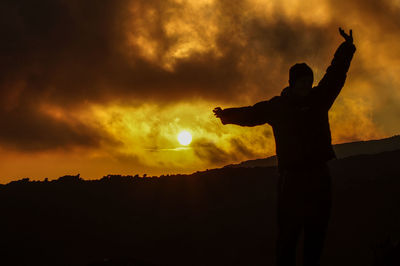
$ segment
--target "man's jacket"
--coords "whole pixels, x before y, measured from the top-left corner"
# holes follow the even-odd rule
[[[237,108],[230,108],[222,110],[221,118],[222,124],[235,124],[243,126],[254,126],[267,123],[272,126],[275,138],[278,161],[278,165],[281,170],[313,165],[317,163],[323,163],[335,157],[331,142],[331,135],[328,117],[328,112],[336,98],[340,92],[345,82],[347,72],[354,53],[356,49],[352,43],[345,42],[340,45],[335,54],[333,59],[324,76],[317,86],[313,87],[310,93],[306,96],[299,98],[291,93],[291,87],[285,88],[280,95],[273,98],[267,101],[260,102],[252,106]]]

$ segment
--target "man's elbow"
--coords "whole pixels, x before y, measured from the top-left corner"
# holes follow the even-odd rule
[[[241,126],[248,127],[252,127],[262,125],[266,123],[267,122],[255,121],[246,121],[246,122],[241,124]]]
[[[238,126],[247,127],[251,127],[257,125],[253,123],[251,123],[248,121],[237,121],[239,120],[233,121],[222,121],[221,119],[222,124],[225,125],[229,124]]]

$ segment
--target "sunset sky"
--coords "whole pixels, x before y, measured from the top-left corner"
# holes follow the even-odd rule
[[[0,124],[0,184],[26,177],[34,179],[55,178],[67,174],[80,174],[85,178],[99,178],[108,174],[144,174],[153,175],[195,172],[245,160],[266,157],[274,154],[275,148],[271,129],[269,125],[243,128],[233,125],[223,125],[212,114],[213,108],[251,105],[279,94],[287,84],[289,67],[298,62],[306,62],[314,69],[315,85],[323,75],[342,39],[338,32],[339,25],[346,30],[352,29],[357,50],[351,65],[346,84],[330,113],[333,143],[380,138],[400,133],[400,0],[311,0],[307,1],[295,0],[85,0],[3,0],[0,4]],[[181,145],[176,138],[183,129],[190,132],[193,139],[188,146]]]

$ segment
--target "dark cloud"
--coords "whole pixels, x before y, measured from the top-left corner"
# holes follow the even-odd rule
[[[374,27],[380,28],[384,32],[390,33],[394,31],[400,31],[400,18],[399,14],[400,8],[398,1],[384,0],[380,1],[368,0],[356,0],[351,1],[341,0],[337,1],[333,0],[329,0],[332,15],[338,18],[338,20],[353,20],[353,23],[359,27],[364,26],[368,29],[375,30]],[[378,34],[376,37],[381,38]]]
[[[255,153],[248,147],[248,145],[239,139],[238,138],[234,138],[232,139],[231,140],[231,145],[233,149],[239,156],[243,156],[247,158],[255,157]]]
[[[175,41],[164,35],[163,20],[167,20],[162,8],[169,1],[104,1],[100,4],[96,1],[42,1],[36,4],[30,1],[16,0],[2,3],[2,11],[7,15],[2,18],[8,23],[3,36],[1,51],[2,64],[1,69],[2,79],[10,82],[21,79],[27,81],[30,97],[43,98],[63,104],[68,103],[80,103],[85,100],[94,101],[105,101],[111,98],[126,95],[164,99],[166,92],[175,99],[192,95],[207,95],[206,91],[213,95],[220,94],[224,87],[230,87],[238,81],[240,74],[236,67],[238,59],[235,53],[228,51],[220,58],[212,53],[194,54],[190,57],[177,61],[172,72],[162,67],[157,62],[151,62],[142,57],[135,47],[127,47],[126,31],[131,30],[133,34],[139,34],[137,29],[128,29],[129,20],[136,20],[127,11],[134,4],[140,4],[142,9],[156,7],[156,21],[148,21],[148,27],[153,28],[151,37],[158,45],[161,54]],[[7,90],[3,85],[1,90]]]
[[[220,147],[215,143],[205,139],[200,138],[193,142],[191,145],[194,151],[195,155],[203,161],[208,162],[213,165],[220,165],[228,163],[233,161],[237,161],[242,160],[246,158],[256,158],[259,154],[255,152],[249,147],[242,140],[238,138],[234,138],[230,139],[231,149],[228,151]]]
[[[213,52],[193,53],[189,57],[176,60],[172,70],[163,68],[159,63],[146,60],[134,47],[126,47],[127,38],[125,33],[139,34],[139,29],[129,28],[130,20],[138,19],[128,12],[131,6],[140,6],[140,12],[134,15],[146,14],[146,9],[153,9],[155,19],[142,26],[148,28],[151,39],[158,44],[158,53],[166,52],[177,40],[167,36],[163,27],[171,15],[166,11],[168,6],[178,8],[170,1],[129,1],[123,0],[98,2],[94,1],[41,1],[37,3],[21,0],[2,2],[3,19],[7,24],[3,37],[1,50],[2,66],[2,79],[10,82],[21,79],[27,81],[27,97],[46,99],[60,104],[71,103],[78,104],[85,100],[92,101],[106,101],[110,98],[117,98],[125,95],[147,99],[174,100],[195,96],[206,98],[234,98],[244,93],[239,90],[248,80],[246,71],[254,66],[254,60],[261,56],[267,59],[267,69],[260,69],[267,77],[271,67],[275,66],[280,67],[283,58],[285,66],[284,76],[287,77],[287,65],[314,54],[316,46],[324,48],[330,45],[323,28],[306,24],[301,21],[287,22],[283,17],[273,22],[266,22],[256,18],[244,19],[241,15],[242,7],[223,0],[217,5],[220,15],[217,22],[220,32],[217,38],[217,46],[222,55],[217,55]],[[3,85],[1,90],[7,90]]]
[[[237,159],[237,154],[231,154],[216,145],[216,144],[205,139],[198,139],[198,140],[192,143],[192,145],[195,155],[199,158],[214,165],[220,165]]]
[[[60,148],[67,149],[79,146],[88,148],[99,147],[102,142],[115,142],[115,141],[93,128],[76,121],[72,122],[63,122],[45,115],[34,108],[27,107],[21,108],[19,107],[10,111],[4,111],[0,113],[0,120],[2,124],[0,138],[0,142],[4,146],[8,148],[30,151],[38,151],[50,149],[56,149]]]

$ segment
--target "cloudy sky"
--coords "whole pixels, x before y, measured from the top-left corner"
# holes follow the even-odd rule
[[[271,128],[267,125],[244,129],[234,125],[223,126],[212,114],[212,109],[217,106],[225,107],[250,105],[278,94],[287,84],[289,67],[298,62],[306,62],[313,68],[316,82],[322,77],[337,47],[342,41],[337,28],[352,29],[357,48],[344,89],[330,112],[333,143],[380,138],[400,133],[400,45],[400,0],[311,0],[307,1],[295,0],[91,0],[3,0],[0,4],[0,183],[25,177],[36,179],[79,173],[86,178],[97,178],[107,174],[148,174],[189,173],[240,161],[273,155],[275,149]],[[193,141],[189,146],[181,146],[176,137],[183,129],[192,133]]]

